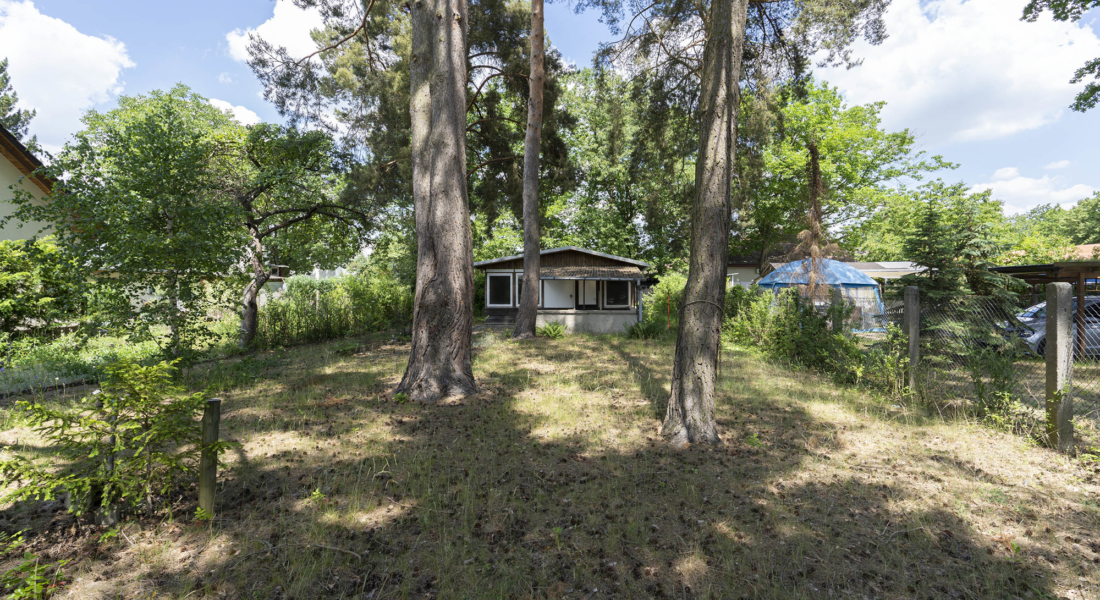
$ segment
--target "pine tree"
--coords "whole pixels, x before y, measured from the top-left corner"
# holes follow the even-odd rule
[[[18,97],[10,82],[10,76],[7,72],[8,64],[8,58],[0,60],[0,124],[18,139],[22,141],[27,132],[28,123],[36,116],[36,110],[17,109]]]
[[[960,238],[943,220],[943,209],[938,198],[932,196],[928,201],[926,211],[917,226],[906,238],[904,244],[905,255],[912,261],[925,268],[924,272],[918,275],[909,275],[902,278],[901,283],[906,286],[916,285],[920,290],[922,300],[933,306],[943,305],[960,294],[964,277],[964,270],[957,260]]]

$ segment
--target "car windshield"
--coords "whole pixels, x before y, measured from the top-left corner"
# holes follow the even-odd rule
[[[1045,302],[1025,309],[1022,313],[1017,314],[1017,318],[1040,318],[1045,315]]]

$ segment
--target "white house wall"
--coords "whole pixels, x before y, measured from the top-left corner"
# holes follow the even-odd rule
[[[758,276],[758,269],[754,267],[727,267],[727,279],[730,285],[739,285],[747,288]]]
[[[24,177],[21,183],[19,179],[23,176],[16,165],[0,154],[0,220],[11,215],[16,210],[16,206],[10,202],[14,195],[8,186],[15,185],[29,191],[37,199],[41,200],[46,196],[28,177]],[[37,234],[44,224],[36,222],[22,224],[22,228],[18,226],[20,222],[13,220],[0,230],[0,240],[22,240],[31,238]]]

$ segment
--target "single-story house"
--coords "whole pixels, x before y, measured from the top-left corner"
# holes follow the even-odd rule
[[[14,213],[16,207],[11,201],[14,196],[12,186],[28,191],[39,201],[45,202],[50,194],[53,182],[33,175],[35,171],[44,165],[12,134],[0,124],[0,222]],[[28,240],[47,227],[47,224],[34,222],[28,223],[13,220],[0,227],[0,240]]]
[[[642,317],[639,287],[650,265],[644,262],[577,247],[571,246],[541,251],[539,297],[537,326],[558,322],[572,332],[621,333],[625,327],[638,322]],[[523,276],[523,254],[474,262],[474,267],[485,272],[485,310],[488,322],[513,322],[517,314]]]

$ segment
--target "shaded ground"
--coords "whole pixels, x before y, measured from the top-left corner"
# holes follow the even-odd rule
[[[31,541],[48,556],[76,558],[70,597],[279,598],[1096,598],[1100,590],[1100,490],[1095,471],[1011,436],[962,422],[948,422],[877,402],[803,372],[787,371],[730,348],[724,355],[720,403],[721,447],[670,450],[656,438],[671,365],[672,344],[603,336],[510,342],[487,332],[478,336],[475,372],[483,394],[465,403],[431,406],[400,403],[388,396],[405,364],[407,346],[379,342],[337,343],[264,354],[191,373],[192,384],[224,397],[223,436],[243,443],[224,472],[216,522],[204,525],[193,521],[194,503],[179,506],[175,519],[129,524],[117,538],[101,543],[63,516],[7,509],[0,525],[9,531],[53,518],[53,530]],[[29,442],[26,431],[10,426],[2,442]]]

